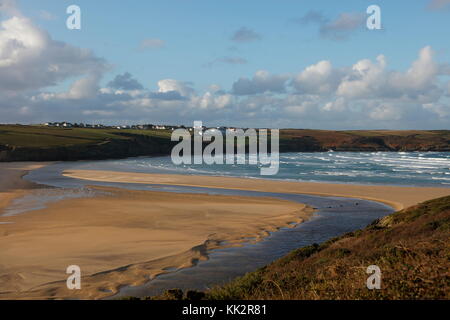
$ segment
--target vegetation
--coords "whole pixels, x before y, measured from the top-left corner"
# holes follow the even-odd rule
[[[118,158],[148,155],[165,155],[169,153],[174,144],[170,141],[171,131],[167,130],[144,130],[120,129],[66,128],[38,126],[4,125],[0,125],[0,161],[23,161],[90,160]]]
[[[330,150],[339,151],[450,151],[450,130],[439,130],[421,131],[417,130],[399,131],[377,130],[343,131],[311,130],[287,129],[281,131],[280,144],[280,149],[284,151],[299,151],[299,149],[305,149],[302,151],[326,151]]]
[[[363,230],[356,231],[328,241],[320,245],[316,244],[299,249],[265,267],[235,280],[228,284],[215,288],[196,297],[212,300],[233,299],[241,300],[250,299],[450,299],[450,196],[432,200],[398,212],[374,222]],[[382,274],[381,290],[368,290],[365,282],[369,276],[366,272],[368,265],[380,266]],[[152,299],[188,299],[178,290],[170,290],[163,295]]]
[[[153,129],[141,130],[136,129],[88,128],[71,128],[36,126],[10,125],[0,125],[0,161],[32,161],[73,160],[90,160],[114,158],[122,158],[136,156],[167,155],[175,143],[170,140],[172,130],[157,130]],[[304,152],[327,151],[331,149],[337,151],[450,151],[450,131],[337,131],[286,129],[280,131],[280,152]]]
[[[159,137],[163,138],[170,139],[170,132],[167,130],[159,130],[105,129],[81,128],[62,128],[56,127],[34,126],[6,125],[0,125],[0,145],[6,145],[18,147],[34,147],[45,148],[57,146],[66,146],[84,144],[94,144],[115,139],[124,140],[129,139],[128,135],[138,135]]]

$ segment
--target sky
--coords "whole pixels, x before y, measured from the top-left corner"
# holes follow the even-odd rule
[[[197,120],[208,126],[227,126],[281,128],[344,129],[450,129],[450,0],[377,0],[310,1],[292,0],[228,1],[182,0],[148,1],[88,0],[0,0],[0,123],[38,123],[60,121],[113,124],[134,124],[157,123],[190,125]],[[367,7],[377,4],[381,13],[381,29],[367,29]],[[77,5],[81,11],[81,30],[68,29],[66,22],[70,15],[66,11],[70,5]]]

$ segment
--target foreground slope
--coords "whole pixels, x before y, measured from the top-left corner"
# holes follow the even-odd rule
[[[450,196],[425,202],[416,206],[395,213],[373,223],[365,229],[347,234],[341,237],[333,239],[321,245],[313,245],[296,250],[285,257],[265,267],[236,280],[222,287],[218,287],[207,293],[209,299],[450,299]],[[370,264],[380,266],[382,273],[381,290],[367,290],[366,283],[368,276],[365,271]]]

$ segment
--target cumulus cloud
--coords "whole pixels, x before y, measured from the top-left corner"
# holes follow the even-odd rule
[[[268,92],[281,93],[285,91],[285,84],[288,79],[288,75],[273,75],[268,72],[264,70],[261,70],[256,72],[252,79],[245,78],[241,78],[233,84],[232,92],[237,95],[250,95]]]
[[[241,27],[232,34],[231,40],[238,43],[246,43],[256,41],[261,39],[262,37],[260,34],[253,30],[249,28],[245,27]]]
[[[381,90],[385,89],[387,86],[387,80],[385,74],[386,61],[384,55],[379,55],[377,58],[375,63],[368,59],[364,59],[356,62],[343,78],[337,89],[337,94],[343,96],[351,98],[371,97],[378,96]]]
[[[221,94],[217,95],[209,91],[207,92],[201,96],[195,97],[192,102],[195,105],[202,109],[208,110],[215,109],[223,109],[227,107],[232,105],[233,99],[232,95],[228,94]]]
[[[297,91],[303,93],[326,94],[335,91],[339,83],[341,75],[341,71],[339,70],[333,69],[332,65],[330,61],[321,61],[316,64],[309,66],[303,71],[298,74],[293,80],[293,84]]]
[[[86,75],[100,75],[109,67],[104,60],[95,56],[90,50],[78,48],[65,43],[53,40],[48,33],[34,25],[28,18],[20,16],[13,16],[6,20],[2,21],[0,29],[0,90],[5,91],[9,90],[14,92],[39,89],[54,85],[70,77]],[[9,9],[7,12],[14,12]]]
[[[417,58],[406,72],[390,71],[386,69],[387,64],[385,56],[381,55],[377,57],[376,62],[366,59],[361,60],[352,66],[351,70],[344,78],[338,87],[337,94],[340,95],[353,98],[372,98],[376,97],[381,98],[399,98],[422,101],[426,101],[432,99],[441,94],[437,84],[437,77],[440,73],[438,65],[433,58],[434,54],[432,48],[428,46],[421,49]]]
[[[158,88],[159,86],[158,92],[161,93],[166,94],[174,92],[178,93],[180,96],[184,97],[188,97],[194,94],[194,89],[189,85],[192,85],[188,82],[179,81],[174,79],[163,79],[165,80],[160,80],[158,83]]]

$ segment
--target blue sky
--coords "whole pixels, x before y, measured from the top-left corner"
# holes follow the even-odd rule
[[[363,128],[367,126],[363,114],[375,110],[390,110],[385,117],[375,115],[369,124],[379,127],[393,127],[410,128],[420,125],[432,128],[445,128],[449,123],[447,82],[449,73],[436,74],[431,78],[441,91],[438,99],[435,88],[414,87],[421,95],[430,95],[415,104],[410,91],[398,92],[398,97],[409,95],[407,100],[393,100],[391,96],[381,94],[362,106],[362,97],[345,96],[345,107],[337,108],[343,114],[331,116],[322,112],[328,103],[336,103],[343,94],[329,91],[313,92],[318,97],[311,97],[312,92],[303,92],[300,83],[293,89],[287,87],[303,71],[321,61],[329,61],[342,79],[353,78],[351,74],[342,70],[352,68],[358,61],[369,59],[375,63],[377,56],[384,55],[387,65],[384,72],[406,73],[418,58],[420,50],[429,47],[437,64],[450,63],[450,44],[448,40],[450,28],[450,6],[447,0],[397,1],[302,1],[298,0],[270,1],[181,1],[143,1],[85,0],[67,1],[57,0],[23,1],[0,0],[15,8],[38,29],[47,34],[54,41],[59,41],[79,49],[89,49],[93,59],[103,59],[105,68],[97,72],[93,83],[103,89],[115,76],[128,73],[148,91],[139,100],[129,98],[129,105],[148,99],[152,92],[176,91],[179,86],[171,82],[165,90],[157,82],[166,79],[173,79],[193,90],[176,106],[147,101],[148,108],[139,116],[127,116],[126,110],[106,111],[107,105],[102,106],[102,117],[94,119],[88,109],[104,98],[110,106],[112,97],[85,97],[79,99],[80,114],[51,109],[56,102],[45,99],[47,105],[35,103],[43,93],[57,95],[70,89],[77,80],[86,76],[91,71],[68,73],[25,92],[19,89],[24,96],[20,102],[27,112],[14,116],[9,113],[10,120],[29,122],[44,120],[46,116],[56,120],[121,122],[147,119],[151,122],[171,120],[170,113],[175,123],[189,122],[201,114],[200,110],[189,111],[209,92],[207,108],[211,113],[205,118],[205,122],[262,126],[273,125],[274,116],[279,126],[340,128],[333,119],[346,119],[345,112],[360,110],[360,118],[342,124],[343,128]],[[261,69],[273,76],[285,77],[286,90],[274,90],[269,83],[265,90],[259,90],[257,79],[249,85],[253,88],[248,94],[237,94],[234,85],[241,77],[250,80]],[[365,26],[366,8],[373,3],[381,7],[383,30],[368,30]],[[67,6],[77,4],[82,11],[82,30],[68,30],[65,25]],[[346,14],[362,20],[347,29],[339,29],[340,17]],[[317,108],[309,113],[298,107],[313,100]],[[214,108],[214,99],[233,99],[224,107]],[[338,28],[327,35],[319,31],[328,26]],[[58,95],[59,104],[75,105],[72,98],[67,102]],[[293,110],[300,110],[299,121],[292,122]],[[366,90],[378,91],[378,85],[371,82]],[[434,117],[425,123],[421,119],[427,112]],[[3,20],[13,17],[11,10],[2,14]],[[307,24],[305,17],[312,14],[317,18]],[[236,41],[236,34],[240,31],[244,34],[243,39]],[[262,109],[263,116],[254,109],[258,103]],[[413,110],[416,115],[413,119],[407,110]],[[402,104],[402,111],[392,110]],[[211,85],[221,88],[212,92]],[[134,105],[128,112],[137,112]],[[242,117],[235,117],[242,110]],[[342,37],[335,37],[335,31]],[[191,103],[186,107],[187,98]],[[392,79],[400,79],[393,74]],[[34,102],[26,103],[27,98]]]
[[[31,16],[55,38],[85,48],[90,48],[99,56],[105,58],[116,66],[112,74],[128,71],[142,82],[154,85],[161,78],[174,78],[186,81],[192,81],[202,89],[212,82],[228,87],[239,76],[250,76],[257,70],[264,69],[273,73],[296,72],[320,60],[331,59],[336,66],[348,65],[362,58],[371,58],[381,53],[388,57],[392,68],[406,69],[422,47],[430,44],[442,58],[450,57],[450,41],[445,41],[450,35],[449,11],[433,11],[425,9],[429,1],[407,1],[403,0],[389,1],[302,1],[298,0],[270,1],[215,1],[181,0],[147,1],[131,0],[127,6],[121,1],[102,0],[94,1],[68,1],[43,0],[20,2],[25,12]],[[303,26],[294,22],[311,11],[323,12],[326,16],[335,17],[344,12],[364,12],[368,6],[375,3],[382,8],[383,31],[361,30],[345,41],[331,41],[318,37],[317,26]],[[230,40],[232,33],[242,26],[246,26],[261,34],[262,40],[238,46]],[[65,9],[75,2],[82,10],[82,31],[70,31],[65,26],[66,15]],[[224,56],[237,56],[246,58],[249,63],[232,68],[225,64],[216,64],[214,68],[204,68],[205,64]],[[148,38],[157,38],[166,41],[165,49],[137,51],[142,40]],[[47,21],[39,18],[42,9],[55,16],[55,20]]]

